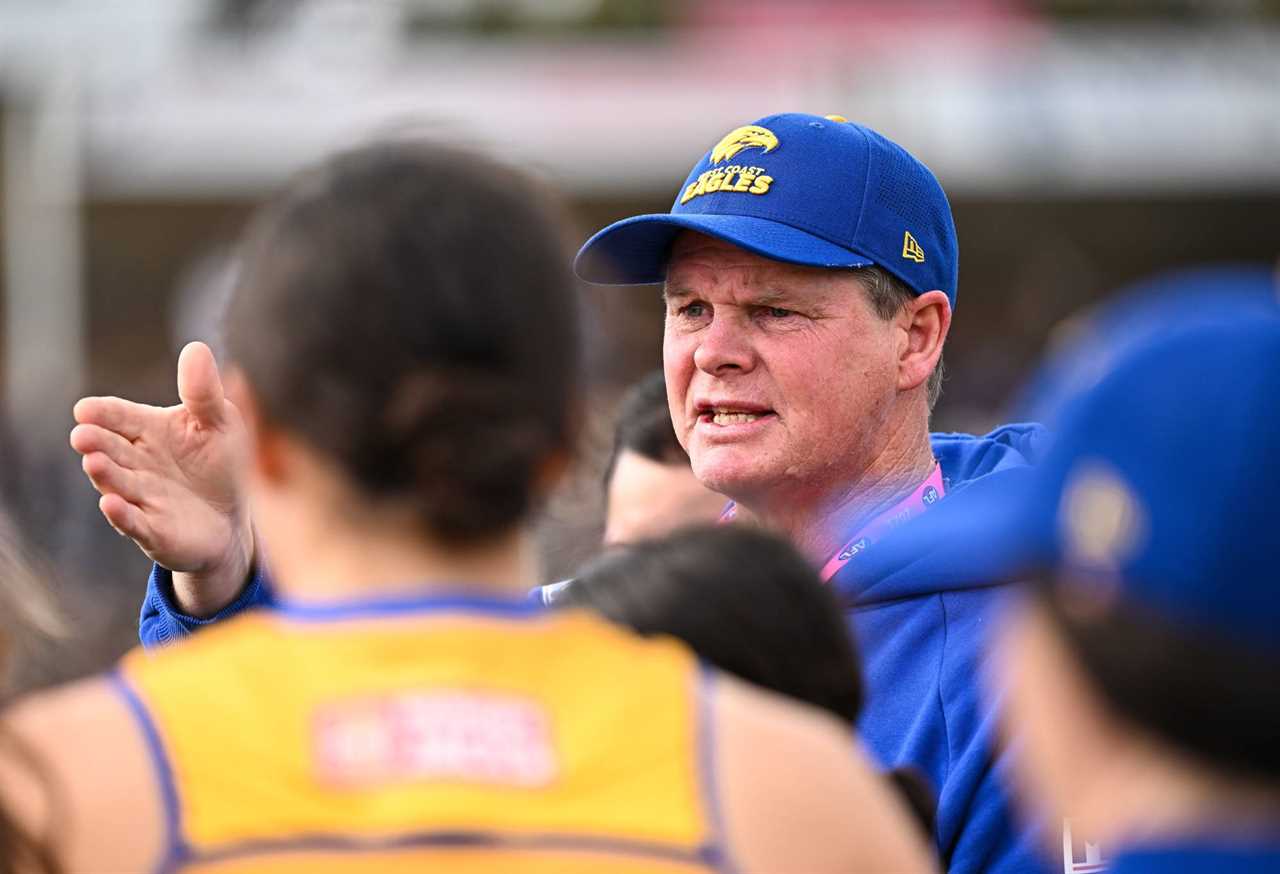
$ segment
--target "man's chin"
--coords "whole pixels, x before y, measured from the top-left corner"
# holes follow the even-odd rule
[[[769,482],[776,482],[777,474],[763,470],[756,464],[751,464],[749,459],[741,459],[739,464],[727,459],[715,459],[703,464],[693,463],[694,476],[705,488],[738,501],[746,500],[768,488]]]

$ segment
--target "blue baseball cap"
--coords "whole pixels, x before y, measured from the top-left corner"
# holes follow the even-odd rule
[[[1063,342],[1057,343],[1030,380],[1021,388],[1010,407],[1011,419],[1037,421],[1055,427],[1075,398],[1087,392],[1107,372],[1120,355],[1178,326],[1243,321],[1280,315],[1280,278],[1274,265],[1244,262],[1200,265],[1163,272],[1126,286],[1108,301],[1069,319],[1060,329]]]
[[[574,267],[581,279],[598,284],[642,284],[664,282],[671,245],[682,229],[701,232],[772,260],[825,268],[881,267],[918,293],[941,289],[955,307],[958,264],[956,233],[949,203],[934,173],[902,147],[869,128],[838,117],[789,113],[768,116],[726,133],[693,168],[667,214],[638,215],[612,224],[592,236],[577,254]]]
[[[908,528],[892,547],[896,550],[963,548],[957,555],[974,554],[968,572],[996,582],[1046,571],[1053,584],[1105,608],[1113,603],[1136,606],[1180,628],[1207,632],[1280,653],[1280,589],[1274,581],[1280,558],[1275,506],[1280,492],[1280,400],[1280,314],[1272,281],[1270,291],[1207,289],[1195,309],[1192,298],[1181,294],[1173,311],[1147,313],[1161,328],[1115,355],[1100,378],[1068,402],[1055,443],[1042,464],[1009,490],[960,489]],[[1091,357],[1098,347],[1085,342],[1078,354]]]

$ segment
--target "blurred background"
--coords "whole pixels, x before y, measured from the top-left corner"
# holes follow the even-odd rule
[[[38,685],[99,668],[136,641],[136,618],[149,562],[107,526],[67,441],[72,402],[83,394],[114,394],[152,403],[173,404],[176,351],[189,339],[215,340],[219,303],[234,280],[233,241],[249,209],[297,168],[335,149],[381,135],[425,135],[479,147],[544,174],[570,197],[582,238],[609,221],[638,212],[666,211],[689,168],[725,131],[774,111],[834,112],[877,128],[921,157],[939,176],[954,206],[961,244],[960,297],[934,429],[983,431],[998,422],[1007,399],[1064,318],[1152,271],[1196,262],[1274,261],[1280,253],[1280,0],[837,2],[830,0],[115,0],[0,0],[0,377],[3,381],[0,482],[10,524],[29,539],[75,630],[63,641],[23,640],[11,682]],[[559,577],[592,551],[599,537],[600,464],[619,390],[660,361],[661,312],[656,288],[585,290],[590,329],[588,431],[577,473],[553,503],[542,528],[548,577]]]

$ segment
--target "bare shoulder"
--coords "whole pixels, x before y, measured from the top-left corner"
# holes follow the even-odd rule
[[[12,731],[38,733],[49,740],[74,736],[86,725],[100,724],[113,711],[126,712],[117,706],[119,695],[112,687],[113,681],[104,677],[93,677],[24,696],[3,710],[0,719]]]
[[[6,806],[31,834],[56,834],[56,849],[68,871],[148,870],[158,862],[164,837],[164,810],[156,769],[144,734],[121,689],[111,679],[93,678],[27,696],[0,713],[0,731],[7,739],[8,754],[0,756],[0,781]]]
[[[925,872],[935,870],[932,860],[905,809],[847,727],[830,715],[729,677],[719,677],[713,693],[717,743],[716,761],[727,837],[739,867],[746,872],[797,870],[813,872],[860,871]]]

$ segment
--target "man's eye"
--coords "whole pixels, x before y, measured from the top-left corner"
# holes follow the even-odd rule
[[[703,303],[696,302],[685,305],[678,310],[679,315],[696,318],[700,317],[705,314],[705,306]]]
[[[785,318],[794,315],[794,311],[785,308],[777,307],[770,307],[766,310],[768,315],[773,318]]]

